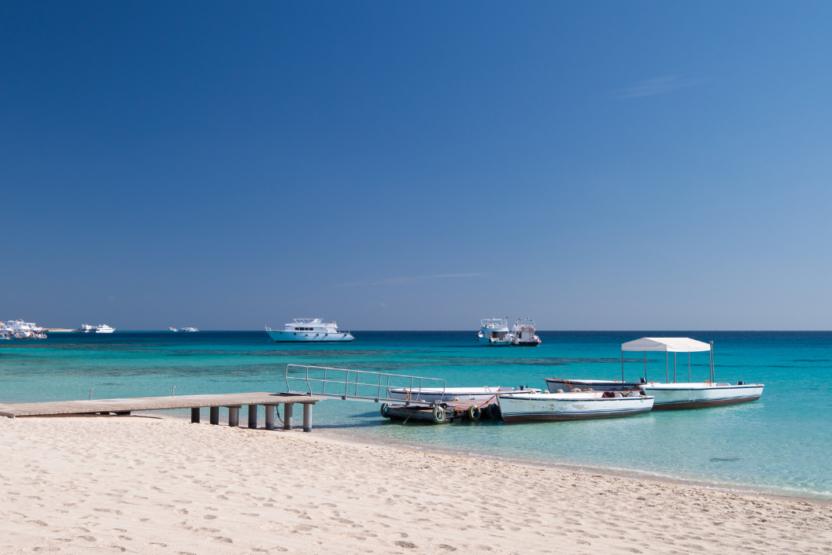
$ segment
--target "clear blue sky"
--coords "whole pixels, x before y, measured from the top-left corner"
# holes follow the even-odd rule
[[[534,317],[542,329],[832,329],[832,3],[826,2],[52,2],[3,2],[0,9],[0,319],[23,318],[49,326],[107,323],[122,330],[190,326],[206,329],[259,329],[307,316],[333,318],[345,329],[476,329],[484,316]]]

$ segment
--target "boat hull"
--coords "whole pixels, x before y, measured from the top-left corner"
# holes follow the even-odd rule
[[[512,388],[504,387],[484,387],[480,388],[448,388],[444,389],[434,388],[415,389],[399,388],[390,390],[390,398],[404,401],[408,400],[413,401],[436,402],[449,402],[457,399],[461,401],[486,401],[494,398],[499,394],[506,394],[519,391]],[[539,390],[530,390],[530,392],[539,392]]]
[[[350,333],[332,333],[310,332],[300,332],[266,331],[274,342],[349,342],[355,339]]]
[[[499,396],[499,400],[503,421],[507,424],[525,422],[591,420],[595,419],[618,418],[643,414],[652,411],[654,399],[648,396],[605,398],[602,393],[579,394],[565,393],[534,396]]]
[[[763,392],[764,385],[760,384],[740,385],[706,385],[696,384],[696,387],[685,387],[686,384],[647,384],[643,386],[644,392],[656,398],[653,410],[680,410],[706,408],[752,402],[760,399]]]
[[[633,382],[625,382],[610,380],[571,380],[555,378],[545,378],[548,390],[554,394],[559,388],[564,391],[592,389],[596,391],[628,391],[640,388],[644,384]]]

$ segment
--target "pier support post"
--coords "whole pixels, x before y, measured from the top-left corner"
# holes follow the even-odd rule
[[[230,427],[239,427],[239,407],[228,407],[229,412],[228,417],[228,423]]]
[[[257,429],[257,415],[258,405],[248,405],[248,427],[251,429]]]
[[[200,408],[192,408],[191,411],[191,423],[200,423]]]
[[[293,422],[293,403],[284,403],[284,430],[288,431],[292,430]]]
[[[210,424],[214,425],[218,425],[219,423],[219,407],[210,407]]]
[[[267,430],[273,430],[275,426],[274,427],[275,421],[275,405],[266,405],[265,408],[266,413],[266,417],[265,426]]]
[[[312,431],[312,409],[313,405],[310,403],[303,403],[303,431],[308,433]]]

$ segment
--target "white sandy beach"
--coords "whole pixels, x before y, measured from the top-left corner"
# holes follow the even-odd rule
[[[273,553],[735,553],[832,553],[832,506],[720,492],[675,485],[527,468],[504,463],[343,442],[319,435],[192,424],[178,420],[125,417],[0,419],[0,554],[58,550],[63,553],[179,553],[210,554]]]

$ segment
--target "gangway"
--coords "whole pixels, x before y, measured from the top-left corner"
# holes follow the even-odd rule
[[[441,389],[443,396],[446,388],[445,379],[374,372],[368,371],[304,365],[288,364],[285,373],[287,393],[293,395],[307,395],[324,398],[381,403],[393,403],[417,406],[428,406],[432,403],[420,399],[419,393],[424,388],[435,392]],[[390,391],[395,389],[407,389],[410,393],[404,398],[393,398]]]

